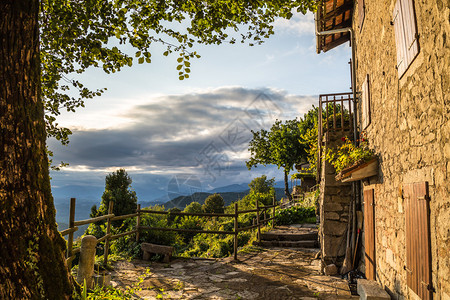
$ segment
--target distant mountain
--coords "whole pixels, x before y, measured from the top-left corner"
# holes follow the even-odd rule
[[[274,187],[276,188],[280,188],[284,189],[285,188],[285,184],[284,181],[278,181],[274,183]],[[292,188],[292,181],[289,180],[288,183],[289,188]]]
[[[221,187],[216,188],[208,191],[208,193],[212,193],[212,194],[216,193],[235,192],[244,192],[249,190],[248,184],[244,183],[242,184],[233,184]]]
[[[61,199],[65,198],[69,201],[70,198],[85,199],[90,199],[94,202],[95,201],[99,201],[104,191],[104,186],[95,186],[73,185],[66,185],[62,186],[52,186],[52,193],[53,197]]]
[[[214,193],[198,192],[188,196],[180,196],[165,203],[164,206],[167,210],[171,208],[176,207],[183,210],[184,208],[192,202],[197,202],[204,205],[206,198]],[[242,198],[248,194],[248,190],[244,192],[225,192],[220,194],[224,199],[225,207],[236,201]]]
[[[214,193],[198,192],[188,196],[180,196],[165,203],[164,206],[166,210],[171,208],[176,207],[182,210],[188,205],[192,202],[197,202],[204,205],[206,198]],[[224,199],[225,207],[236,201],[242,198],[249,193],[249,189],[241,192],[223,192],[219,193]],[[278,201],[285,196],[284,189],[279,188],[275,188],[275,192],[277,201]]]

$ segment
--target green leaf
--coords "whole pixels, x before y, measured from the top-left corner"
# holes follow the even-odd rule
[[[140,64],[143,64],[144,62],[144,57],[140,57],[138,60],[139,65]]]

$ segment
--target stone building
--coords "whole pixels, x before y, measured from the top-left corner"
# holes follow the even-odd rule
[[[343,183],[335,180],[332,167],[322,161],[320,173],[321,183],[321,238],[324,264],[335,262],[342,265],[348,245],[353,253],[358,236],[357,227],[358,216],[364,215],[362,242],[356,250],[361,249],[359,262],[355,264],[370,279],[375,280],[395,299],[450,299],[450,82],[450,4],[447,0],[323,0],[316,14],[317,48],[319,54],[347,42],[352,48],[352,90],[349,94],[326,95],[327,99],[350,99],[348,109],[355,123],[356,137],[363,131],[378,159],[378,169],[375,176],[357,178],[351,183]],[[344,132],[344,122],[340,127],[327,121],[321,128],[331,127],[319,135],[322,151],[345,134],[353,134],[351,126]]]

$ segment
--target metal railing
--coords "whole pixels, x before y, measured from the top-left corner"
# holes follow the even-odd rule
[[[336,132],[340,131],[344,134],[346,130],[349,134],[353,133],[353,127],[354,117],[352,111],[353,94],[350,92],[345,93],[323,94],[319,95],[318,120],[318,137],[317,178],[320,178],[322,153],[323,142],[327,139],[330,132]]]

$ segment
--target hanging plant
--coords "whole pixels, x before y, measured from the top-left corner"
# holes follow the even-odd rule
[[[367,162],[371,160],[376,156],[373,150],[369,148],[368,140],[362,138],[359,146],[355,146],[353,142],[347,137],[343,137],[342,139],[344,143],[341,146],[334,149],[328,149],[326,156],[326,160],[331,163],[335,167],[336,173],[340,173],[343,170],[349,167]]]

